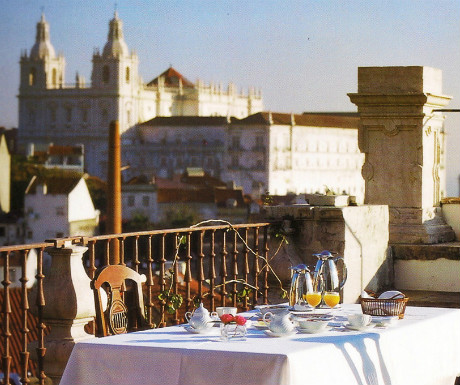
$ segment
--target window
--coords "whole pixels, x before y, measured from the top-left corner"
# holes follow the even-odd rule
[[[52,85],[56,87],[57,85],[57,72],[55,68],[53,68],[52,73]]]
[[[110,78],[110,73],[109,66],[105,65],[103,68],[102,75],[102,79],[104,83],[108,83]]]
[[[27,237],[28,239],[32,239],[33,237],[33,232],[30,230],[28,230],[27,233]]]
[[[148,195],[144,195],[142,198],[142,203],[144,207],[148,207],[150,202],[150,198],[149,200],[150,197]]]
[[[126,81],[126,83],[129,83],[130,79],[130,68],[128,67],[126,67],[125,77]]]
[[[256,148],[258,149],[262,149],[264,146],[264,142],[263,137],[259,136],[257,136],[256,139]]]
[[[36,85],[36,71],[35,67],[32,67],[29,72],[29,86],[33,86]]]
[[[63,238],[64,237],[64,233],[62,232],[57,232],[56,234],[56,238]]]
[[[5,237],[6,234],[6,230],[4,226],[0,226],[0,237]]]
[[[135,197],[133,195],[129,195],[127,198],[127,203],[128,207],[133,207],[135,203]]]
[[[65,215],[64,212],[64,207],[56,207],[56,215],[60,216],[64,216]]]
[[[83,123],[87,123],[88,119],[88,110],[89,109],[86,108],[82,109],[82,119]]]

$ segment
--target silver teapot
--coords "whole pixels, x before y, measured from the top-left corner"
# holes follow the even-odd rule
[[[301,264],[291,268],[291,283],[289,295],[289,305],[293,307],[296,305],[305,305],[305,295],[309,292],[313,291],[313,285],[309,269],[307,265]]]
[[[345,263],[343,257],[335,256],[330,252],[325,250],[320,253],[312,254],[318,258],[313,275],[313,289],[324,294],[325,292],[332,291],[339,292],[343,287],[347,279],[347,268]],[[340,269],[340,275],[338,269]]]

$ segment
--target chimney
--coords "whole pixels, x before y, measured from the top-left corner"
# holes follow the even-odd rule
[[[107,211],[106,232],[109,234],[118,234],[122,232],[121,223],[121,155],[120,144],[119,121],[113,121],[110,123],[109,136],[109,148],[108,159],[107,182]],[[119,264],[119,243],[117,239],[113,239],[110,244],[110,264]]]

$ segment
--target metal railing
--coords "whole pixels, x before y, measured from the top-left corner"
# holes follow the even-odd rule
[[[255,223],[257,224],[204,226],[174,229],[146,231],[85,237],[73,237],[49,240],[36,244],[0,247],[0,259],[3,270],[3,278],[1,290],[1,339],[0,348],[4,378],[2,383],[7,385],[10,373],[19,372],[22,383],[27,384],[31,375],[36,376],[40,385],[45,383],[44,357],[46,353],[45,338],[48,328],[43,315],[46,305],[44,289],[47,268],[44,260],[50,248],[60,248],[72,245],[82,245],[88,248],[82,259],[89,278],[93,278],[98,267],[111,264],[126,265],[147,277],[144,289],[147,322],[150,327],[160,327],[183,322],[183,313],[193,310],[197,303],[203,302],[208,309],[215,310],[215,306],[237,306],[242,310],[247,310],[260,303],[268,303],[269,245],[269,223]],[[27,276],[28,257],[32,252],[37,256],[36,273],[34,277]],[[12,266],[18,266],[21,272],[16,289],[12,289]],[[13,291],[20,292],[19,307],[13,307]],[[180,298],[183,304],[179,307],[173,306],[171,298]],[[35,360],[31,360],[30,343],[35,340],[34,351]],[[33,302],[33,315],[29,302]],[[19,367],[13,364],[19,360]],[[33,282],[34,290],[30,290]]]

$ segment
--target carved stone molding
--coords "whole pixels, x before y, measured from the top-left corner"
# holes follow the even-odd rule
[[[362,167],[361,173],[363,177],[366,181],[371,181],[374,175],[374,169],[372,164],[368,161],[366,161]]]

